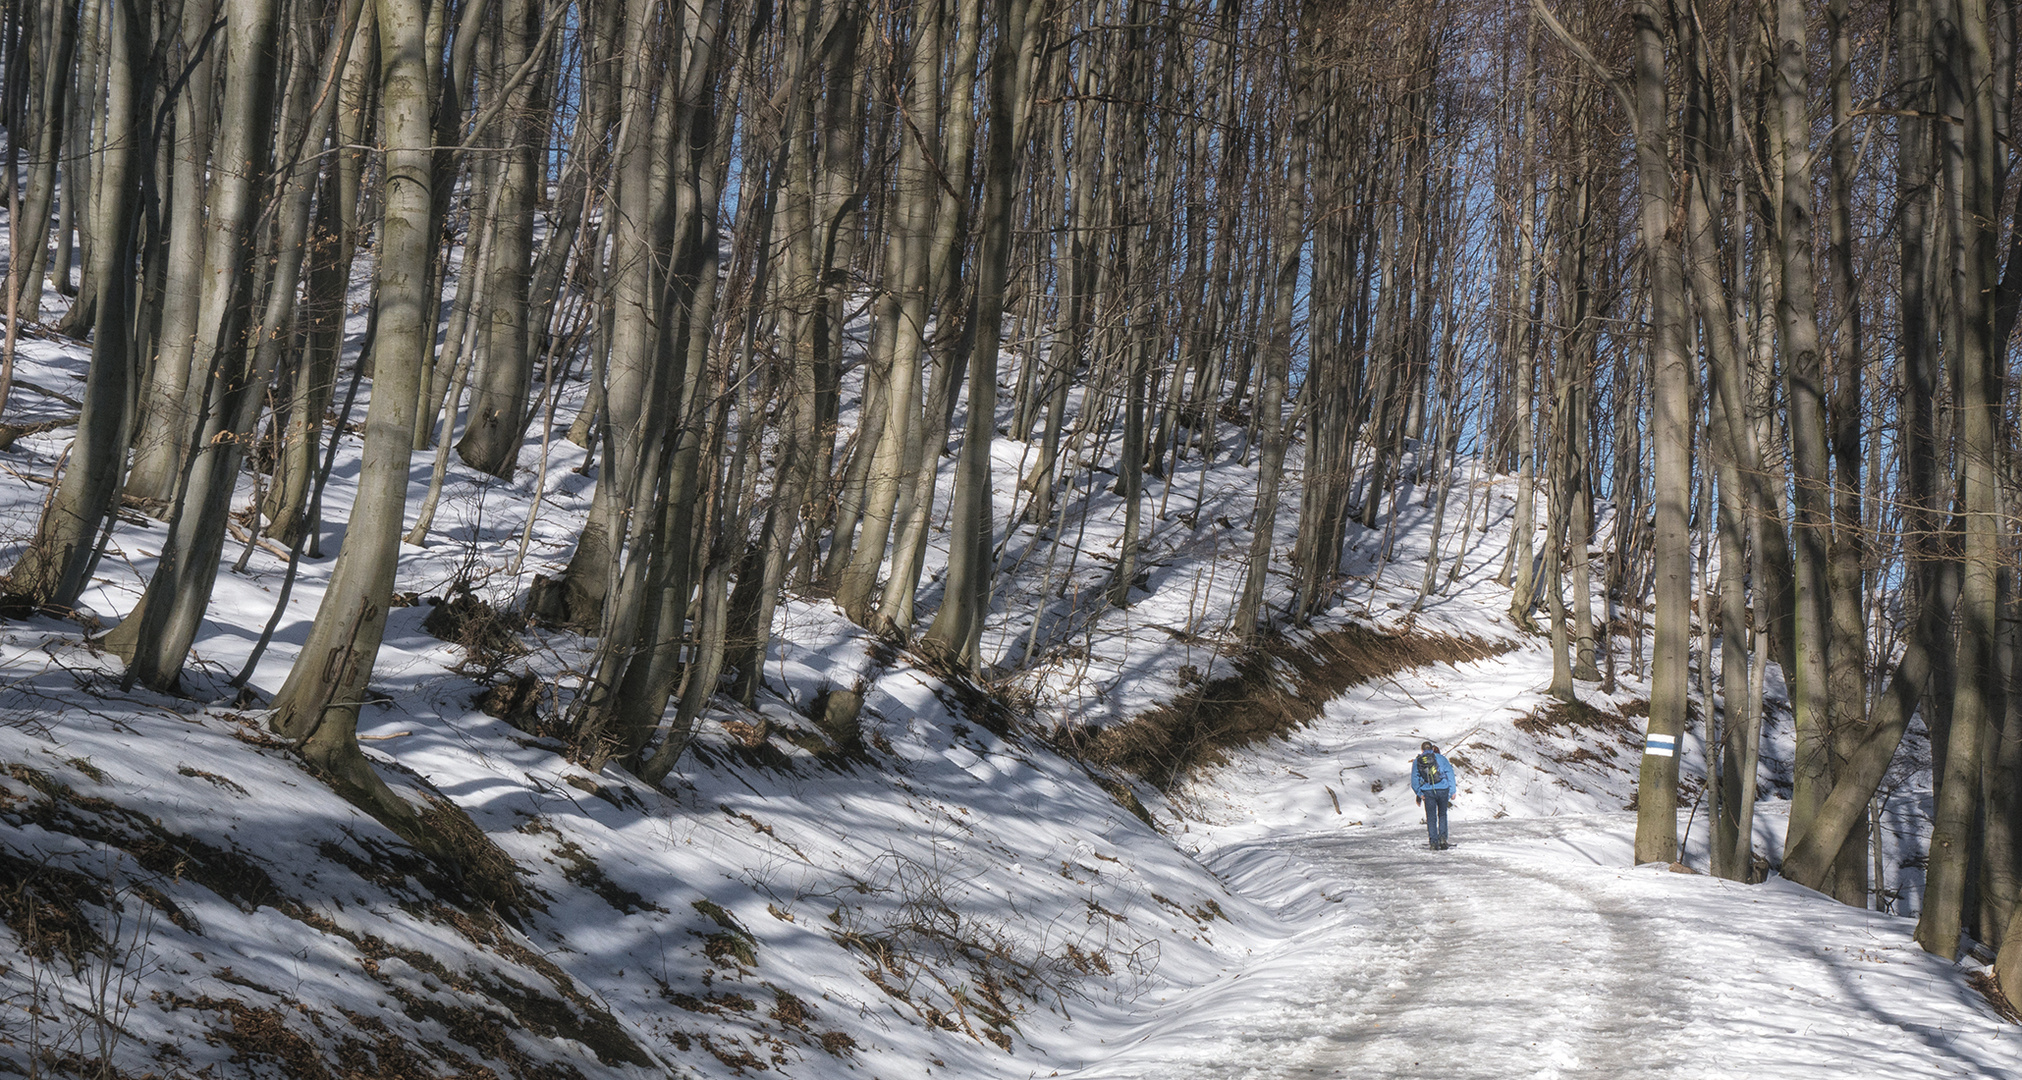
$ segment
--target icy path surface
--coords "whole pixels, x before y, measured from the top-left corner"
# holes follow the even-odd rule
[[[1234,845],[1212,860],[1242,892],[1283,896],[1292,932],[1238,973],[1175,998],[1135,1030],[1112,1033],[1111,1054],[1063,1077],[1173,1080],[1251,1078],[1462,1078],[2007,1077],[2022,1075],[2022,1036],[1956,987],[1950,967],[1914,947],[1909,921],[1836,906],[1781,882],[1750,887],[1628,863],[1629,816],[1473,823],[1450,852],[1425,850],[1422,833],[1364,829]]]

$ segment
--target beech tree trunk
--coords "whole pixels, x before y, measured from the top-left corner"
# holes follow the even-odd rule
[[[1948,55],[1941,57],[1937,81],[1949,105],[1956,105],[1965,122],[1944,138],[1953,249],[1952,329],[1957,342],[1959,498],[1964,542],[1950,733],[1939,768],[1925,901],[1915,936],[1925,949],[1947,959],[1956,957],[1967,914],[1967,892],[1980,798],[1981,759],[1993,718],[2001,713],[2002,691],[1993,653],[1998,630],[1998,573],[2002,563],[1997,438],[2004,399],[1991,300],[1997,284],[1997,223],[2001,204],[1993,109],[1991,28],[1986,0],[1955,0],[1955,24],[1938,19],[1934,35]]]
[[[282,184],[278,243],[269,254],[277,269],[259,326],[250,325],[255,292],[249,254],[251,208],[271,169],[274,116],[272,80],[278,59],[279,3],[275,0],[226,0],[228,85],[219,157],[238,166],[221,181],[210,238],[214,244],[233,244],[232,249],[206,253],[223,261],[230,281],[205,282],[227,293],[216,336],[198,350],[209,372],[199,436],[190,451],[159,563],[137,608],[107,642],[129,662],[128,677],[160,690],[174,690],[212,594],[244,446],[251,441],[260,403],[257,393],[270,377],[284,333],[279,324],[292,309],[308,229],[310,177],[300,169]],[[312,64],[300,62],[288,96],[294,134],[313,129],[317,146],[330,123],[304,123]]]
[[[952,663],[973,669],[979,665],[981,634],[993,577],[992,444],[996,427],[997,371],[1023,135],[1026,43],[1033,0],[995,0],[996,36],[988,79],[990,123],[985,162],[975,301],[968,323],[972,344],[968,365],[969,399],[964,437],[957,464],[949,530],[950,556],[943,602],[921,644],[942,654]]]
[[[105,193],[98,203],[97,231],[103,239],[92,247],[89,277],[100,283],[92,333],[92,359],[84,387],[77,431],[64,473],[38,524],[35,538],[8,574],[4,592],[17,604],[59,610],[72,609],[85,588],[96,559],[99,533],[118,496],[123,476],[129,427],[129,386],[140,361],[132,349],[130,298],[139,195],[135,177],[144,140],[145,87],[139,84],[144,68],[138,58],[148,55],[147,22],[137,0],[113,0],[108,13],[108,75],[103,117],[92,152]]]
[[[1691,486],[1691,375],[1684,323],[1684,293],[1677,242],[1671,228],[1673,199],[1668,150],[1667,75],[1662,13],[1655,0],[1636,0],[1631,17],[1635,36],[1635,134],[1642,245],[1650,282],[1651,338],[1654,371],[1651,430],[1653,448],[1655,631],[1652,660],[1651,710],[1639,776],[1636,862],[1673,862],[1677,856],[1677,741],[1686,728],[1689,675],[1691,579],[1688,515]]]
[[[428,5],[419,0],[375,0],[381,70],[381,127],[386,143],[376,291],[378,314],[371,399],[367,414],[356,501],[344,541],[310,634],[273,704],[272,728],[297,746],[308,764],[341,794],[426,851],[442,851],[447,838],[430,838],[415,807],[388,788],[358,747],[355,728],[383,634],[397,564],[423,358],[432,345],[428,283],[436,239],[430,230],[433,131],[428,92],[431,57],[426,45]]]

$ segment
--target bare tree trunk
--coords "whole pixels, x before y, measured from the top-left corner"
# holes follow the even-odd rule
[[[317,486],[318,454],[324,414],[329,407],[345,341],[350,277],[359,241],[360,196],[367,155],[361,150],[369,135],[376,69],[376,7],[363,3],[336,92],[339,106],[331,131],[334,152],[316,199],[317,223],[310,242],[308,284],[302,316],[307,323],[303,356],[291,371],[288,398],[288,420],[265,505],[268,535],[292,545],[298,536],[317,525],[309,514],[312,490]]]
[[[1251,403],[1260,438],[1257,495],[1251,523],[1252,536],[1244,585],[1234,615],[1234,631],[1245,639],[1256,636],[1264,610],[1264,593],[1274,544],[1277,506],[1288,434],[1284,413],[1305,227],[1307,156],[1302,130],[1312,107],[1308,85],[1311,76],[1297,43],[1289,62],[1295,70],[1291,121],[1277,139],[1288,165],[1273,209],[1276,267],[1264,287],[1271,298],[1271,322],[1265,342],[1261,384]]]
[[[139,359],[132,354],[129,305],[138,203],[136,176],[143,143],[143,117],[146,88],[138,84],[145,66],[138,59],[148,54],[145,20],[136,0],[114,0],[108,15],[108,88],[99,143],[93,149],[107,193],[98,203],[100,241],[91,250],[90,279],[99,283],[92,351],[76,435],[66,472],[41,517],[35,538],[7,576],[4,593],[27,605],[62,610],[73,606],[88,583],[99,532],[120,490],[129,425],[129,386]]]
[[[1829,652],[1831,615],[1826,566],[1831,536],[1831,506],[1825,432],[1824,369],[1816,318],[1808,90],[1806,21],[1803,0],[1776,0],[1775,137],[1782,162],[1777,242],[1781,289],[1776,310],[1788,389],[1797,586],[1796,667],[1791,674],[1796,740],[1790,830],[1801,834],[1810,824],[1831,783]]]
[[[2003,701],[1992,649],[1998,632],[2000,546],[1997,440],[2003,397],[1993,334],[1992,295],[1996,286],[1996,228],[2001,202],[1994,128],[1990,20],[1986,0],[1957,0],[1944,6],[1956,21],[1937,20],[1936,36],[1950,54],[1939,63],[1939,86],[1966,122],[1944,138],[1948,178],[1952,181],[1950,217],[1954,250],[1953,331],[1959,344],[1957,369],[1959,488],[1964,544],[1952,718],[1937,789],[1925,902],[1915,937],[1926,950],[1948,959],[1956,957],[1966,916],[1968,880],[1978,833],[1979,777],[1987,733]]]
[[[773,421],[777,432],[770,496],[766,501],[756,544],[733,598],[733,646],[728,662],[736,671],[735,697],[750,706],[763,682],[763,667],[772,634],[772,624],[797,538],[811,524],[805,520],[806,502],[818,464],[820,374],[812,312],[818,277],[812,250],[813,153],[807,132],[813,125],[814,71],[824,0],[799,0],[791,8],[791,25],[805,28],[793,35],[785,58],[784,115],[776,134],[774,181],[779,205],[771,222],[771,247],[783,253],[779,273],[773,280],[773,318],[781,326],[788,353],[777,376],[778,410]]]
[[[292,309],[309,224],[311,176],[303,168],[283,181],[278,244],[270,254],[277,265],[261,327],[249,327],[254,271],[246,251],[217,252],[232,264],[226,311],[214,345],[206,342],[209,376],[199,438],[191,449],[158,565],[137,608],[108,639],[109,646],[129,661],[128,677],[160,690],[174,689],[214,587],[237,474],[259,412],[260,396],[289,332],[281,326]],[[230,234],[241,247],[250,242],[251,207],[272,168],[274,113],[271,86],[280,38],[278,0],[226,0],[227,36],[225,58],[231,81],[225,96],[219,159],[240,164],[222,181],[213,241]],[[318,146],[331,118],[325,113],[320,127],[306,119],[313,62],[301,57],[284,111],[290,135],[313,129],[317,136],[303,141]],[[228,224],[234,214],[243,215],[238,230]],[[291,147],[297,160],[314,158]]]
[[[967,192],[976,124],[972,103],[982,31],[982,0],[956,0],[952,71],[939,105],[940,133],[932,152],[940,181],[936,186],[938,203],[927,258],[926,311],[936,311],[936,340],[946,340],[951,326],[962,323],[954,298],[961,294],[960,256],[967,244],[966,196],[953,189],[957,182]],[[912,634],[916,598],[934,500],[938,460],[945,446],[952,408],[955,360],[944,355],[931,365],[934,381],[921,387],[924,417],[912,425],[905,472],[911,488],[901,491],[898,532],[891,551],[889,570],[875,625],[892,636],[903,638]]]
[[[1897,9],[1899,73],[1906,116],[1899,122],[1897,176],[1901,242],[1899,252],[1900,318],[1898,344],[1905,388],[1897,418],[1900,427],[1903,553],[1917,604],[1914,625],[1888,685],[1869,710],[1867,735],[1836,781],[1809,832],[1788,842],[1782,873],[1789,879],[1815,888],[1823,885],[1848,836],[1852,835],[1934,673],[1947,664],[1953,607],[1958,588],[1957,565],[1939,532],[1935,407],[1940,379],[1933,315],[1939,291],[1929,287],[1934,234],[1931,191],[1936,178],[1932,158],[1935,125],[1923,118],[1936,105],[1927,87],[1931,81],[1931,8],[1927,0],[1906,0]]]
[[[1677,244],[1670,232],[1673,199],[1668,157],[1667,83],[1662,12],[1653,0],[1637,0],[1632,11],[1636,45],[1634,93],[1641,233],[1650,282],[1654,381],[1651,424],[1655,489],[1655,644],[1653,648],[1651,711],[1639,778],[1636,862],[1671,862],[1677,857],[1677,740],[1686,727],[1689,668],[1691,565],[1687,527],[1691,468],[1690,419],[1691,375],[1685,338],[1683,286]]]
[[[604,274],[610,291],[597,384],[602,387],[600,428],[604,447],[590,514],[567,568],[558,621],[574,628],[608,634],[613,622],[606,605],[622,567],[631,511],[654,490],[642,477],[643,450],[654,443],[647,429],[658,431],[652,409],[657,352],[653,244],[663,228],[650,217],[659,211],[653,196],[654,146],[671,132],[673,108],[661,109],[658,121],[652,104],[664,55],[659,47],[662,5],[653,0],[628,0],[622,14],[626,49],[619,67],[619,107],[613,139],[616,157],[612,199],[615,212],[606,216],[610,250]]]
[[[1055,146],[1056,170],[1066,193],[1056,257],[1057,307],[1047,350],[1046,409],[1036,461],[1022,482],[1031,493],[1026,510],[1027,519],[1039,523],[1055,510],[1055,481],[1070,389],[1085,352],[1092,271],[1093,244],[1087,232],[1097,174],[1097,106],[1087,102],[1094,97],[1094,63],[1085,63],[1079,77],[1077,96],[1084,100],[1062,105],[1062,116],[1074,116],[1072,145]]]
[[[210,202],[208,161],[213,145],[213,77],[216,56],[225,43],[211,28],[215,0],[186,0],[182,14],[182,51],[190,66],[175,99],[176,133],[169,216],[168,265],[161,317],[161,353],[155,361],[126,490],[140,499],[170,501],[179,482],[180,467],[195,423],[191,405],[201,403],[201,386],[193,395],[190,384],[197,342],[204,330],[199,319],[204,277],[206,209]]]
[[[381,64],[382,130],[387,143],[376,298],[379,307],[373,381],[356,500],[344,543],[310,634],[275,701],[271,724],[335,790],[432,855],[453,856],[453,841],[426,828],[418,809],[387,787],[357,745],[356,723],[384,631],[397,563],[423,357],[432,344],[428,287],[435,238],[430,229],[433,137],[428,92],[431,56],[426,46],[427,5],[420,0],[376,0]]]
[[[877,573],[885,558],[907,468],[907,446],[920,422],[920,383],[926,318],[928,249],[938,195],[936,174],[925,150],[928,133],[919,129],[938,113],[941,7],[937,0],[915,0],[913,22],[912,77],[900,124],[896,206],[889,210],[884,259],[886,291],[880,300],[869,363],[882,373],[885,383],[884,409],[866,483],[860,531],[850,562],[836,583],[836,602],[854,621],[871,627]],[[892,574],[904,572],[895,564]]]
[[[32,313],[39,310],[44,269],[48,264],[49,219],[56,196],[57,166],[64,149],[63,131],[72,118],[67,84],[79,74],[73,63],[79,31],[76,6],[63,0],[42,0],[36,25],[38,39],[34,54],[49,66],[37,72],[32,64],[26,69],[41,82],[35,98],[35,142],[20,220],[26,226],[14,249],[26,256],[18,263],[10,263],[10,280],[18,280],[21,295]],[[64,190],[73,188],[74,166],[65,166]],[[10,145],[18,129],[9,126]],[[8,179],[11,186],[16,180],[11,173]]]
[[[661,347],[672,355],[662,360],[666,370],[657,458],[658,491],[633,511],[646,525],[630,543],[624,586],[612,605],[632,619],[631,625],[614,625],[599,644],[595,684],[585,695],[611,692],[585,714],[581,730],[602,736],[595,754],[618,757],[641,775],[663,775],[686,742],[692,716],[677,721],[651,759],[642,756],[682,675],[680,657],[697,569],[693,553],[707,523],[697,511],[701,485],[700,464],[717,284],[715,211],[721,186],[709,89],[718,75],[714,40],[723,15],[722,4],[689,3],[681,14],[676,66],[664,93],[679,104],[675,136],[669,147],[666,197],[671,198],[676,259],[668,269],[671,298]],[[703,666],[722,662],[716,657],[701,661]]]
[[[111,34],[108,4],[85,4],[80,7],[73,69],[63,75],[73,84],[67,92],[75,101],[101,101],[112,95],[114,82],[130,77],[113,69],[106,59],[119,49],[108,41]],[[78,235],[85,266],[93,265],[93,252],[107,211],[103,169],[96,167],[95,152],[69,153],[63,163],[62,180]],[[58,333],[84,338],[96,325],[99,283],[88,273],[70,307],[56,322]],[[108,118],[104,109],[80,108],[66,110],[67,134],[59,136],[60,144],[83,148],[105,145]]]
[[[1509,615],[1519,627],[1529,627],[1535,589],[1535,500],[1534,394],[1544,286],[1538,274],[1537,203],[1534,178],[1526,171],[1519,195],[1516,280],[1513,284],[1512,307],[1529,316],[1519,320],[1520,347],[1514,339],[1511,346],[1515,404],[1515,443],[1518,471],[1509,555],[1501,579],[1513,587]],[[1524,83],[1523,131],[1518,170],[1528,170],[1536,142],[1536,73],[1534,65]],[[1536,34],[1534,23],[1527,33],[1527,54],[1534,51]]]
[[[1025,56],[1033,0],[995,0],[996,38],[988,80],[990,127],[986,149],[974,309],[967,323],[972,345],[968,366],[969,399],[964,437],[957,461],[955,490],[951,497],[950,558],[943,602],[921,644],[963,667],[975,668],[980,662],[980,639],[994,573],[991,450],[996,427],[997,367],[1000,347],[1026,106],[1021,66]]]
[[[504,90],[506,154],[492,183],[497,186],[488,255],[487,291],[480,301],[479,373],[473,384],[469,418],[456,452],[469,466],[510,480],[522,439],[523,421],[533,369],[531,322],[546,319],[546,309],[529,308],[534,215],[540,175],[535,158],[542,131],[534,81],[524,79]],[[537,5],[530,0],[504,0],[493,84],[503,84],[531,58],[539,30]]]
[[[1681,27],[1687,76],[1685,147],[1687,169],[1686,218],[1687,267],[1698,314],[1712,394],[1708,410],[1709,440],[1718,487],[1720,682],[1723,701],[1717,777],[1709,780],[1716,796],[1710,818],[1712,873],[1730,880],[1748,880],[1752,872],[1753,812],[1757,782],[1753,766],[1759,736],[1748,630],[1752,620],[1746,585],[1751,531],[1755,528],[1751,486],[1742,474],[1761,468],[1752,425],[1747,418],[1748,379],[1732,313],[1729,285],[1723,278],[1720,251],[1727,241],[1722,232],[1720,172],[1730,151],[1731,127],[1716,95],[1710,43],[1698,34],[1697,20],[1686,20]],[[1702,653],[1702,665],[1711,666],[1711,650]]]
[[[1853,137],[1852,30],[1849,24],[1849,0],[1832,0],[1828,14],[1833,66],[1830,79],[1832,107],[1829,274],[1836,317],[1833,386],[1830,408],[1833,515],[1832,542],[1827,558],[1826,587],[1830,595],[1831,624],[1828,707],[1835,784],[1866,733],[1867,641],[1863,599],[1868,574],[1861,491],[1864,345],[1862,299],[1854,268],[1853,233],[1855,150]],[[1865,907],[1868,902],[1867,830],[1864,819],[1847,838],[1829,890],[1844,903]]]

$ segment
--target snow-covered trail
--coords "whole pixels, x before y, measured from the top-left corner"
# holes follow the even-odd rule
[[[1450,852],[1429,852],[1419,831],[1366,829],[1237,843],[1211,860],[1242,892],[1281,897],[1292,932],[1231,977],[1174,997],[1134,1030],[1105,1033],[1116,1051],[1066,1075],[1088,1080],[1395,1077],[1434,1080],[1660,1077],[2011,1077],[2022,1067],[2022,1037],[1959,991],[1950,967],[1914,947],[1906,920],[1835,906],[1782,882],[1752,887],[1628,864],[1630,816],[1471,823]]]
[[[1506,1075],[1512,1062],[1532,1062],[1540,1069],[1581,1069],[1621,1077],[1670,1039],[1666,1017],[1676,1011],[1656,976],[1658,957],[1653,935],[1639,932],[1638,917],[1574,875],[1527,869],[1461,848],[1438,854],[1420,848],[1415,837],[1374,839],[1312,838],[1286,846],[1340,883],[1346,894],[1341,901],[1377,917],[1372,926],[1313,944],[1315,953],[1345,947],[1362,961],[1360,973],[1337,972],[1310,1004],[1306,1022],[1293,1021],[1297,1008],[1278,1012],[1296,1039],[1303,1030],[1326,1032],[1286,1056],[1289,1076],[1361,1075],[1380,1062],[1398,1076]],[[1496,1065],[1492,1072],[1453,1061],[1458,1044],[1475,1066]]]

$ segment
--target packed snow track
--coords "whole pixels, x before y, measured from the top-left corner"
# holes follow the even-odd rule
[[[1280,896],[1293,932],[1232,976],[1173,998],[1137,1029],[1108,1040],[1116,1052],[1067,1075],[1093,1080],[1420,1078],[1835,1077],[2001,1077],[2022,1069],[2022,1038],[1963,993],[1935,1012],[1928,1006],[1932,984],[1957,978],[1907,940],[1906,921],[1843,907],[1822,919],[1819,898],[1780,882],[1748,887],[1654,867],[1628,868],[1627,815],[1620,819],[1573,818],[1471,823],[1447,852],[1426,850],[1423,833],[1364,829],[1231,845],[1211,860],[1243,893]],[[1848,950],[1872,969],[1848,977]]]

